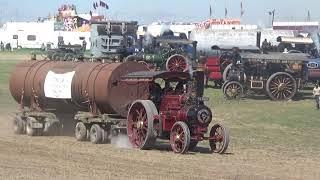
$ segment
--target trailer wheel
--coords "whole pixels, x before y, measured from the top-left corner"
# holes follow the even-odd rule
[[[138,100],[134,102],[133,102],[129,110],[127,120],[127,133],[130,141],[133,146],[134,147],[142,149],[151,149],[153,146],[156,140],[156,132],[154,128],[154,116],[158,114],[157,110],[153,102],[149,100]]]
[[[211,150],[213,153],[217,153],[222,154],[227,150],[229,142],[229,132],[228,128],[227,128],[221,124],[216,124],[211,128],[210,133],[209,142]]]
[[[98,144],[102,143],[103,137],[103,131],[102,133],[103,129],[97,124],[93,124],[91,127],[90,132],[90,141],[94,144]]]
[[[43,129],[41,128],[34,128],[33,125],[35,123],[39,123],[36,119],[32,117],[28,117],[27,119],[26,126],[26,132],[28,136],[41,136],[43,132]]]
[[[277,72],[269,77],[266,84],[266,89],[267,93],[272,100],[288,100],[292,98],[296,93],[297,91],[297,87],[296,80],[289,74],[285,72]]]
[[[87,140],[87,129],[84,123],[82,122],[78,122],[75,127],[75,137],[77,141],[83,141]]]
[[[239,82],[235,81],[231,81],[229,82],[225,85],[223,87],[223,92],[225,97],[229,100],[234,99],[238,99],[242,97],[244,92],[243,87]]]
[[[61,134],[62,127],[60,121],[57,119],[46,119],[45,122],[45,128],[43,129],[43,133],[48,136],[56,136]]]
[[[25,134],[26,128],[26,124],[24,120],[22,120],[22,118],[18,115],[17,114],[14,118],[13,123],[13,127],[15,135],[16,134]]]
[[[189,66],[187,58],[179,54],[174,54],[167,59],[166,64],[166,70],[172,72],[184,72],[188,71]]]
[[[185,153],[189,150],[191,136],[190,138],[190,131],[186,123],[185,123],[181,121],[177,121],[173,126],[170,133],[170,143],[172,150],[176,153],[184,154]]]
[[[110,136],[111,134],[110,129],[102,129],[103,130],[102,133],[103,140],[102,138],[102,143],[110,143],[111,141]]]

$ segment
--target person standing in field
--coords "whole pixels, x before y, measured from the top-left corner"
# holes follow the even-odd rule
[[[86,43],[85,38],[82,43],[83,52],[84,51],[86,51],[87,41]]]
[[[0,46],[0,50],[3,51],[4,51],[4,44],[1,40]]]
[[[318,81],[313,90],[313,95],[315,99],[316,103],[316,107],[319,111],[319,104],[320,90],[319,84]]]

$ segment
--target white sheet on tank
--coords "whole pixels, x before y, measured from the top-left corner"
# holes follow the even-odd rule
[[[56,72],[49,71],[46,76],[44,84],[44,90],[45,96],[49,98],[66,99],[71,99],[71,86],[73,77],[75,73],[75,71],[70,72],[61,74],[54,73]]]

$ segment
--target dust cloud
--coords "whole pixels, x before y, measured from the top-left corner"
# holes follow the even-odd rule
[[[119,148],[132,149],[132,146],[128,138],[128,136],[121,134],[117,135],[119,136],[112,136],[111,139],[111,144]]]

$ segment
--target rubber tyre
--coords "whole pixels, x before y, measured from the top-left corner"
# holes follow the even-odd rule
[[[77,141],[86,141],[87,139],[87,129],[84,123],[82,122],[78,122],[75,127],[75,137]]]
[[[14,118],[13,123],[13,127],[15,135],[16,134],[25,134],[26,132],[26,124],[24,120],[22,120],[22,118],[18,115],[17,114]]]
[[[26,123],[26,134],[29,136],[41,136],[43,132],[43,129],[40,129],[32,128],[32,123],[34,122],[38,122],[35,118],[31,117],[28,117]]]
[[[60,121],[56,119],[48,119],[45,123],[45,127],[46,127],[43,131],[44,134],[48,136],[56,136],[61,134],[62,128]]]
[[[101,144],[103,140],[103,131],[102,133],[103,129],[97,124],[93,124],[91,127],[90,132],[90,141],[94,144]]]

